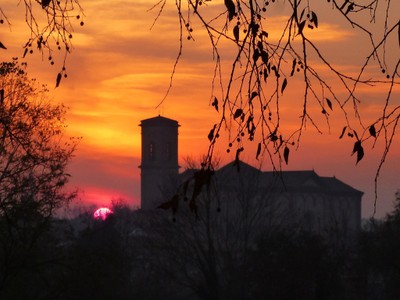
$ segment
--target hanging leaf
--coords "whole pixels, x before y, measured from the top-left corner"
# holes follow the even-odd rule
[[[306,23],[305,19],[304,21],[301,22],[298,26],[298,35],[301,35],[303,30]]]
[[[165,202],[157,207],[165,210],[171,209],[174,215],[177,212],[179,204],[179,195],[175,194],[169,201]]]
[[[56,79],[56,88],[59,86],[62,76],[61,72],[60,74],[59,72]]]
[[[354,145],[352,154],[353,156],[356,152],[357,154],[357,158],[356,165],[364,156],[364,151],[360,140],[357,140]]]
[[[233,1],[231,0],[225,0],[225,5],[228,11],[228,17],[229,21],[231,21],[235,15],[236,13],[235,9],[235,5]]]
[[[4,101],[4,89],[1,89],[0,92],[0,103],[1,105]]]
[[[259,58],[261,55],[258,49],[256,49],[255,51],[254,49],[253,58],[254,63],[256,63]]]
[[[374,126],[375,125],[371,125],[369,128],[369,131],[370,135],[374,137],[375,139],[376,137],[376,130]]]
[[[25,48],[22,58],[23,57],[24,59],[28,51],[28,48]]]
[[[268,37],[268,32],[264,31],[263,32],[262,30],[261,35],[266,37],[267,39]]]
[[[292,63],[292,69],[290,74],[291,78],[294,74],[296,67],[297,63],[297,59],[295,58]]]
[[[328,107],[332,110],[333,110],[332,105],[332,103],[330,99],[326,98],[326,100]]]
[[[256,156],[256,160],[258,160],[258,158],[261,152],[261,142],[259,143],[258,144]]]
[[[250,97],[250,101],[248,102],[251,102],[254,98],[258,96],[258,93],[255,91],[253,91]]]
[[[233,28],[233,33],[237,44],[239,41],[239,26],[237,25]]]
[[[41,2],[42,8],[44,8],[48,6],[50,4],[51,0],[42,0]]]
[[[312,11],[311,14],[311,18],[310,20],[313,24],[314,22],[315,27],[318,28],[318,19],[316,14],[314,14],[316,13]]]
[[[218,104],[218,100],[215,96],[214,98],[214,101],[212,102],[212,106],[215,107],[216,111],[219,112]]]
[[[236,119],[242,115],[243,114],[243,110],[239,108],[237,109],[236,110],[234,114],[234,119]]]
[[[339,138],[340,139],[342,139],[346,131],[347,127],[346,125],[342,130],[342,132]]]
[[[3,43],[1,41],[0,43],[0,47],[1,49],[5,49],[6,50],[7,49]]]
[[[268,72],[267,68],[264,68],[263,74],[264,76],[264,81],[265,83],[268,77]]]
[[[214,139],[214,134],[216,127],[216,123],[210,131],[208,135],[208,138],[210,142]]]
[[[290,151],[288,147],[286,146],[285,146],[283,155],[284,157],[285,163],[288,164],[289,154]]]
[[[253,36],[256,36],[260,27],[259,24],[257,24],[253,22],[252,21],[249,25],[250,30],[251,29]]]
[[[304,8],[301,13],[300,16],[300,18],[298,19],[302,20],[304,16],[305,12],[305,8]]]
[[[240,172],[240,154],[243,150],[244,152],[244,148],[238,148],[236,151],[235,161],[234,162],[232,166],[236,166],[237,171]]]
[[[257,42],[257,46],[260,51],[263,51],[263,44],[262,40],[261,40]]]
[[[264,64],[268,64],[268,62],[269,56],[267,51],[262,51],[261,53],[261,57]]]
[[[281,89],[281,90],[282,95],[287,85],[287,79],[285,78],[282,84]]]

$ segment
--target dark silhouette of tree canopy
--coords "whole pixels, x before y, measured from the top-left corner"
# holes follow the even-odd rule
[[[52,66],[55,62],[58,51],[64,53],[63,57],[62,68],[57,76],[56,82],[56,86],[59,86],[62,76],[67,77],[66,68],[66,61],[68,54],[72,51],[73,25],[75,20],[80,26],[84,26],[84,14],[78,0],[24,0],[19,2],[15,0],[15,4],[23,5],[25,9],[24,19],[27,26],[27,36],[25,45],[23,47],[23,57],[37,50],[42,54],[42,57],[47,59]],[[7,16],[7,11],[0,6],[0,26],[6,26],[11,27],[14,20],[10,20]],[[6,50],[8,41],[0,40],[0,48]]]
[[[51,221],[55,214],[56,210],[68,204],[75,196],[75,192],[63,191],[69,177],[66,168],[76,147],[77,140],[73,138],[65,138],[64,133],[64,116],[67,109],[62,105],[56,105],[49,102],[46,98],[47,87],[39,85],[35,80],[29,79],[23,67],[16,61],[0,63],[0,295],[4,287],[20,275],[23,269],[32,270],[41,265],[49,258],[44,255],[35,260],[38,244],[43,238]]]
[[[394,100],[399,85],[400,39],[399,3],[395,1],[372,0],[368,1],[348,0],[307,1],[303,0],[225,0],[220,2],[209,0],[176,0],[176,6],[180,29],[180,47],[173,69],[167,96],[172,86],[173,77],[183,51],[185,39],[196,42],[197,36],[201,41],[208,40],[215,64],[211,95],[209,101],[219,115],[208,134],[210,145],[207,156],[203,164],[204,168],[210,168],[215,145],[220,136],[227,130],[229,139],[226,152],[236,151],[237,160],[248,140],[257,144],[255,158],[268,157],[275,169],[280,171],[282,162],[288,164],[291,150],[298,148],[305,129],[311,127],[321,134],[336,121],[333,128],[340,139],[347,135],[351,140],[350,148],[357,164],[364,158],[366,143],[372,147],[379,143],[384,145],[375,180],[377,182],[381,168],[386,159],[397,130],[400,106]],[[360,60],[355,62],[357,69],[349,71],[340,66],[340,59],[329,55],[316,38],[325,34],[318,30],[326,21],[353,31],[354,39],[367,41],[363,47]],[[365,102],[365,91],[369,92],[375,89],[384,90],[381,102],[381,112],[373,116],[363,116],[360,109]],[[298,124],[293,128],[284,123],[290,117],[281,109],[289,102],[298,113],[292,123]],[[151,8],[157,12],[156,21],[167,9],[167,0],[160,0]],[[280,4],[280,30],[277,34],[270,22],[277,13],[273,8]],[[348,56],[362,49],[343,49],[341,55]],[[288,91],[293,87],[298,96],[288,100]]]
[[[265,151],[271,158],[277,153],[281,161],[288,163],[290,149],[298,146],[303,132],[307,125],[314,127],[318,132],[323,133],[316,115],[321,113],[328,124],[333,116],[332,111],[341,111],[345,119],[342,137],[345,133],[353,138],[357,164],[364,156],[363,144],[368,140],[382,138],[386,144],[382,160],[386,157],[396,129],[399,116],[398,105],[394,104],[391,98],[394,89],[398,86],[400,57],[397,50],[393,56],[387,49],[392,46],[399,47],[400,39],[400,23],[396,9],[398,5],[392,1],[373,0],[369,1],[343,0],[311,1],[293,0],[287,1],[283,4],[288,9],[283,15],[281,36],[272,40],[269,33],[271,16],[270,11],[280,0],[261,1],[255,0],[225,0],[223,5],[218,6],[212,0],[176,1],[179,20],[181,45],[174,69],[181,55],[185,34],[188,40],[195,40],[197,31],[206,32],[212,49],[215,63],[215,73],[212,83],[213,88],[210,103],[220,115],[219,120],[211,130],[208,136],[211,143],[207,164],[210,162],[215,143],[219,137],[220,131],[227,127],[230,131],[231,141],[229,148],[236,143],[238,154],[243,150],[243,142],[245,138],[258,143],[257,159]],[[335,16],[337,23],[345,22],[361,37],[366,36],[369,40],[369,51],[359,68],[358,73],[344,73],[334,59],[328,57],[313,39],[312,33],[318,37],[318,28],[327,16],[326,12]],[[292,82],[302,82],[302,89],[299,93],[304,101],[298,102],[300,114],[298,128],[291,132],[281,126],[281,103]],[[382,114],[376,120],[365,123],[358,108],[362,102],[358,90],[364,87],[373,88],[381,84],[385,86],[387,95],[386,99],[382,99]],[[159,9],[159,16],[165,8],[167,1],[161,0],[152,9]],[[231,67],[228,71],[224,70],[221,59],[231,58]],[[377,69],[382,76],[371,77],[371,69]],[[225,41],[231,42],[231,46],[223,47]],[[350,53],[358,49],[348,49]]]

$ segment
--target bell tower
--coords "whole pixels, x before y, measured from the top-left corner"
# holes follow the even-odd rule
[[[178,127],[180,126],[177,121],[160,116],[153,118],[142,120],[139,126],[141,126],[141,164],[139,167],[141,170],[141,209],[151,209],[156,208],[159,204],[168,200],[175,190],[177,182],[179,169],[178,160]]]

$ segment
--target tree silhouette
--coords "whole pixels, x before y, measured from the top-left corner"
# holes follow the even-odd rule
[[[176,4],[180,28],[180,48],[173,70],[173,75],[182,53],[185,39],[196,42],[197,36],[202,42],[207,35],[215,64],[210,103],[219,115],[208,136],[210,143],[205,165],[210,166],[215,144],[224,130],[228,128],[230,140],[227,151],[236,146],[237,156],[244,150],[245,139],[257,143],[257,151],[254,155],[257,159],[263,155],[269,156],[274,168],[280,169],[282,162],[288,163],[291,150],[299,146],[303,132],[309,125],[322,134],[324,122],[330,130],[330,122],[340,118],[341,125],[335,124],[342,132],[341,138],[346,134],[352,139],[351,145],[357,164],[364,156],[364,143],[374,144],[381,139],[384,147],[376,177],[385,160],[396,132],[399,119],[399,106],[393,100],[399,81],[399,64],[400,21],[398,17],[399,5],[393,1],[373,0],[369,1],[345,0],[312,1],[292,0],[287,1],[271,0],[227,0],[223,3],[209,0],[178,0]],[[325,33],[319,30],[326,22],[347,28],[353,32],[356,39],[367,39],[367,48],[362,48],[365,58],[360,60],[356,70],[346,71],[338,66],[341,62],[329,56],[318,41]],[[385,89],[387,95],[381,100],[382,111],[372,119],[361,116],[360,107],[363,103],[363,90]],[[283,113],[282,107],[291,86],[298,91],[298,99],[289,99],[298,112],[296,119],[297,127],[289,130],[282,119],[287,118]],[[167,0],[161,0],[152,7],[159,12],[155,20],[167,9]],[[277,4],[280,10],[279,32],[273,24]],[[348,49],[348,56],[359,49]],[[230,62],[227,67],[223,60]]]
[[[0,191],[0,292],[20,277],[22,270],[34,270],[36,266],[42,265],[51,258],[40,255],[40,246],[48,230],[52,219],[57,209],[69,203],[75,196],[75,192],[67,192],[63,190],[69,178],[66,167],[75,149],[77,140],[64,138],[64,115],[66,110],[64,106],[51,104],[46,98],[46,88],[29,79],[23,68],[15,61],[0,64]],[[17,286],[14,291],[19,291]]]
[[[73,25],[75,20],[80,26],[84,26],[84,14],[78,0],[24,0],[19,2],[15,1],[15,5],[22,5],[25,9],[25,14],[20,16],[25,19],[27,27],[27,36],[25,45],[23,47],[23,57],[37,50],[42,54],[42,57],[47,58],[51,66],[55,63],[57,51],[63,53],[63,58],[62,68],[57,76],[56,82],[56,86],[58,86],[62,77],[67,77],[66,68],[66,61],[68,54],[72,51]],[[11,27],[12,21],[7,16],[7,10],[0,7],[0,25]],[[0,48],[6,50],[9,41],[0,40]]]

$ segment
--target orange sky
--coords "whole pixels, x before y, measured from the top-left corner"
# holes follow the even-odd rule
[[[156,107],[165,94],[178,48],[178,20],[173,8],[162,15],[154,28],[150,30],[156,11],[148,11],[153,2],[148,0],[120,1],[89,0],[82,0],[85,26],[74,25],[73,51],[67,62],[68,79],[63,79],[59,88],[53,89],[60,66],[58,61],[53,67],[36,52],[28,57],[28,74],[49,85],[51,97],[66,104],[70,108],[68,116],[68,134],[83,137],[70,168],[72,176],[71,187],[78,187],[82,191],[80,197],[83,202],[94,202],[107,205],[112,198],[122,198],[132,205],[138,205],[140,197],[139,183],[140,145],[140,120],[160,114],[180,122],[179,148],[181,165],[186,156],[198,158],[207,150],[207,134],[218,117],[213,107],[209,106],[213,70],[212,53],[200,28],[194,28],[195,42],[185,42],[183,55],[173,83],[173,89],[162,106]],[[289,165],[283,168],[288,170],[313,169],[321,176],[334,176],[364,192],[363,217],[369,217],[373,211],[373,188],[375,171],[379,162],[379,146],[373,151],[367,145],[365,158],[355,167],[355,157],[350,156],[354,141],[337,139],[343,126],[343,118],[335,110],[332,114],[338,120],[331,123],[330,133],[322,118],[318,120],[325,135],[320,135],[310,126],[303,138],[299,150],[291,152]],[[331,10],[325,9],[319,16],[320,25],[318,30],[306,32],[318,43],[323,52],[343,70],[354,72],[354,67],[366,54],[361,51],[366,44],[366,39],[361,39],[347,26],[338,23]],[[14,1],[9,0],[0,6],[13,23],[10,29],[3,25],[0,38],[7,44],[8,50],[1,52],[2,60],[9,60],[14,56],[22,57],[22,48],[28,36],[23,11]],[[390,210],[395,193],[400,187],[400,173],[399,135],[384,167],[380,179],[378,207],[378,217]],[[302,109],[292,103],[299,98],[297,84],[294,80],[286,91],[282,109],[285,128],[294,128]],[[380,88],[362,90],[363,101],[360,109],[368,119],[380,113],[383,94]],[[278,35],[286,9],[281,0],[271,7],[271,16],[268,29],[272,39]],[[243,159],[254,164],[255,145],[247,145]],[[225,163],[235,157],[225,154],[226,144],[222,141],[217,153]],[[210,10],[222,10],[223,0],[211,2]],[[398,47],[388,50],[390,56],[397,59],[400,55]],[[227,72],[231,62],[228,55],[223,58]],[[262,164],[265,170],[270,169],[270,163],[266,161]],[[379,73],[379,69],[370,69],[371,73]],[[399,98],[398,87],[393,96]]]

